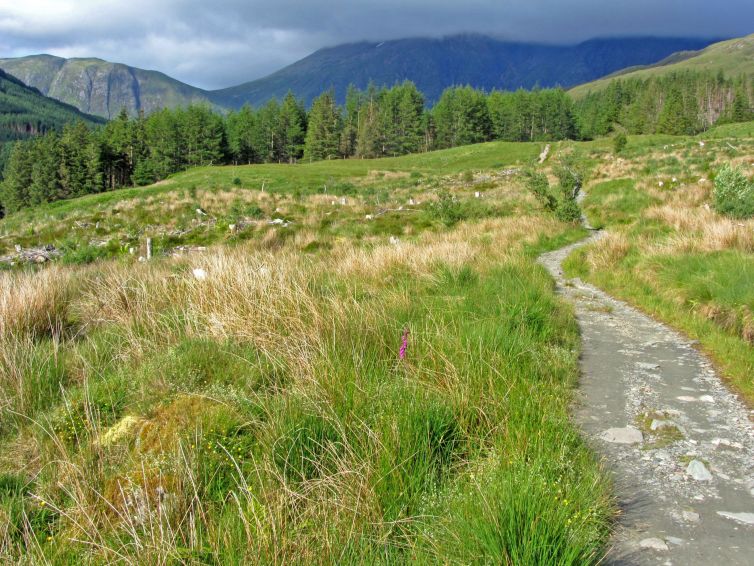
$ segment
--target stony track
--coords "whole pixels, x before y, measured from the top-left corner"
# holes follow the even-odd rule
[[[590,239],[544,255],[539,260],[555,277],[560,293],[574,304],[582,335],[582,374],[574,417],[614,478],[621,511],[607,564],[718,565],[754,565],[754,414],[723,384],[709,360],[697,350],[694,343],[673,330],[582,281],[566,279],[560,265],[572,250],[599,237],[597,232]]]

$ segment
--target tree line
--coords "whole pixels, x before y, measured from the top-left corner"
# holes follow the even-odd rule
[[[105,120],[83,114],[73,107],[44,96],[36,90],[25,85],[17,79],[0,70],[0,182],[3,177],[3,172],[12,148],[12,142],[42,135],[51,130],[61,130],[66,123],[82,120],[91,125],[104,124]]]
[[[290,92],[282,101],[272,100],[257,110],[248,106],[223,116],[202,105],[163,111],[130,119],[125,110],[115,119],[95,129],[80,122],[15,145],[6,160],[5,179],[0,187],[0,205],[7,214],[37,204],[135,185],[147,185],[194,166],[229,164],[291,163],[330,159],[387,157],[489,141],[553,141],[565,139],[588,139],[613,132],[691,134],[722,120],[739,121],[750,120],[754,87],[748,78],[729,79],[715,73],[686,73],[648,79],[615,80],[601,92],[590,94],[575,103],[563,89],[545,89],[485,92],[469,87],[449,87],[431,109],[426,108],[424,95],[409,81],[387,88],[349,89],[344,105],[338,105],[332,91],[321,94],[308,109]]]
[[[706,130],[718,123],[754,121],[754,78],[743,75],[733,78],[726,78],[722,72],[702,71],[698,72],[688,71],[647,78],[616,79],[600,92],[589,94],[576,103],[574,110],[579,119],[578,129],[582,137],[591,138],[608,135],[616,130],[631,134],[651,134],[692,135]]]

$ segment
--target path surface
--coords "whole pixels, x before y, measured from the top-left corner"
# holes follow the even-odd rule
[[[588,240],[542,256],[540,260],[555,277],[560,292],[574,304],[583,339],[582,373],[575,419],[613,474],[622,513],[607,564],[720,565],[754,565],[754,425],[750,419],[754,416],[720,381],[708,359],[695,350],[693,342],[583,281],[565,279],[560,265],[574,248],[600,237],[596,233]]]

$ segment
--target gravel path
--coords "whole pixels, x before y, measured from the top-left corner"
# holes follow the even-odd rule
[[[722,384],[709,360],[694,348],[694,343],[673,330],[582,281],[565,279],[560,265],[572,250],[601,236],[596,232],[590,239],[544,255],[539,260],[556,279],[560,293],[574,304],[583,340],[582,375],[574,417],[614,476],[621,512],[607,564],[719,565],[754,565],[754,428],[752,412]]]

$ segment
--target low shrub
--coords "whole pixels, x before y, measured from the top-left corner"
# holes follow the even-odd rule
[[[754,216],[754,182],[746,178],[740,168],[726,164],[720,169],[715,177],[714,202],[715,209],[722,214],[737,218],[748,218]]]

